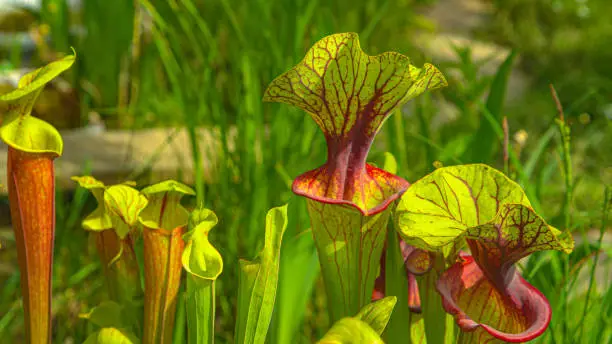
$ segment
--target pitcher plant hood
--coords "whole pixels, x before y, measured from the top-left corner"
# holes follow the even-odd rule
[[[408,181],[366,163],[366,158],[375,135],[392,112],[406,102],[426,91],[446,86],[446,80],[437,68],[427,63],[422,69],[411,65],[408,57],[394,52],[388,52],[375,56],[369,56],[361,50],[357,33],[342,33],[325,37],[315,44],[300,63],[274,80],[265,91],[264,101],[281,102],[299,107],[312,117],[323,132],[328,146],[327,162],[323,166],[303,174],[295,179],[292,188],[295,193],[320,202],[352,206],[365,215],[375,214],[383,210],[409,187]]]
[[[544,250],[557,250],[567,253],[571,252],[574,244],[571,236],[549,225],[532,209],[529,201],[520,186],[495,169],[482,164],[442,167],[413,184],[403,196],[397,209],[396,222],[403,239],[409,243],[425,249],[440,251],[447,256],[449,247],[458,247],[467,242],[472,255],[461,253],[459,261],[443,272],[435,285],[442,298],[444,309],[455,317],[456,322],[464,332],[462,342],[481,342],[495,339],[510,342],[523,342],[536,338],[547,328],[551,315],[551,308],[543,294],[524,280],[516,271],[515,263],[534,252]]]

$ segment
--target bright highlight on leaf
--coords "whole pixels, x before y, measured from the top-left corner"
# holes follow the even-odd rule
[[[363,307],[355,317],[356,318],[366,323],[377,333],[382,336],[383,333],[391,317],[394,308],[397,302],[397,298],[394,296],[388,296]]]
[[[440,168],[416,182],[410,187],[402,197],[396,211],[396,225],[401,235],[406,242],[420,248],[434,251],[453,243],[471,227],[487,223],[493,220],[503,205],[508,204],[522,204],[530,208],[530,204],[521,187],[500,172],[488,166],[481,164],[473,164]]]
[[[90,335],[83,344],[136,344],[141,342],[136,337],[124,329],[120,329],[109,327],[100,330]]]
[[[348,317],[342,319],[335,323],[331,329],[327,333],[317,344],[383,344],[384,342],[376,332],[369,325],[362,321],[355,318]]]
[[[192,279],[196,281],[203,280],[215,280],[221,273],[223,269],[223,261],[220,254],[209,241],[209,233],[212,228],[217,225],[218,219],[214,212],[208,209],[203,208],[192,211],[189,221],[189,231],[183,237],[186,243],[186,246],[182,256],[182,263],[183,267]]]
[[[392,52],[370,57],[361,50],[357,33],[342,33],[325,37],[314,45],[299,64],[273,81],[265,92],[264,101],[282,102],[296,106],[308,112],[324,133],[328,147],[328,160],[324,166],[301,175],[294,181],[293,192],[321,202],[352,205],[366,215],[382,211],[408,187],[408,182],[385,171],[366,164],[367,155],[374,137],[387,117],[399,106],[426,91],[446,86],[446,80],[434,66],[427,64],[421,69],[411,65],[407,56]]]

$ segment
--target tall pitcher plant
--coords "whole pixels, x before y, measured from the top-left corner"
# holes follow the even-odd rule
[[[54,160],[62,155],[63,142],[59,133],[52,125],[31,115],[33,106],[45,85],[63,72],[71,67],[75,60],[75,55],[50,63],[46,66],[24,75],[19,81],[17,89],[0,96],[0,101],[8,103],[8,109],[0,130],[0,138],[8,145],[7,174],[11,216],[14,230],[21,278],[21,287],[23,298],[25,323],[25,335],[27,343],[49,343],[51,338],[51,285],[53,250],[55,226],[55,191]]]
[[[366,163],[367,156],[375,136],[388,116],[401,105],[424,92],[446,86],[446,80],[434,66],[427,64],[422,68],[414,67],[406,56],[393,52],[370,57],[361,50],[357,33],[342,33],[325,37],[312,47],[301,62],[290,70],[273,80],[265,92],[264,101],[281,102],[299,107],[313,118],[325,135],[328,149],[327,161],[323,166],[303,174],[294,180],[292,188],[294,193],[306,197],[315,242],[318,252],[328,298],[330,317],[334,322],[344,317],[353,315],[370,302],[391,211],[390,205],[408,188],[409,183],[403,179]]]

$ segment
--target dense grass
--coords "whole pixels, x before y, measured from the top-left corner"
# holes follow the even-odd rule
[[[352,1],[255,1],[137,0],[133,1],[86,1],[80,16],[62,15],[63,20],[82,24],[89,36],[70,36],[66,23],[46,14],[41,17],[51,28],[51,50],[65,51],[68,44],[77,48],[79,65],[71,78],[79,88],[83,112],[98,111],[110,126],[131,129],[161,126],[186,127],[192,139],[189,149],[193,154],[199,201],[215,211],[221,220],[211,239],[223,255],[226,268],[218,283],[217,337],[220,342],[231,342],[235,319],[238,257],[253,257],[262,245],[265,213],[269,208],[289,202],[289,228],[283,244],[279,292],[269,338],[271,343],[310,343],[322,336],[328,325],[318,264],[303,200],[291,194],[290,183],[296,175],[319,166],[325,160],[325,142],[315,123],[302,112],[287,106],[261,103],[262,94],[268,82],[301,59],[306,49],[321,37],[336,32],[354,31],[360,33],[362,46],[370,55],[391,49],[410,55],[418,66],[427,59],[411,46],[409,36],[425,25],[415,9],[419,1],[364,3],[354,6]],[[606,161],[590,162],[587,155],[593,142],[610,128],[587,128],[575,121],[583,103],[578,98],[564,104],[566,117],[576,130],[570,143],[559,134],[556,105],[542,80],[525,93],[538,95],[538,113],[527,112],[528,103],[508,104],[504,101],[508,75],[515,66],[512,54],[492,78],[477,76],[479,61],[473,61],[468,50],[462,50],[457,63],[439,64],[442,71],[449,76],[451,86],[438,94],[417,100],[391,117],[379,135],[369,159],[380,164],[384,150],[398,157],[398,174],[412,182],[438,166],[481,161],[505,171],[525,188],[537,211],[557,227],[571,229],[581,241],[570,258],[554,253],[536,254],[522,264],[524,275],[550,299],[554,314],[549,330],[538,341],[544,343],[606,343],[612,339],[612,287],[608,268],[595,283],[596,262],[608,259],[612,248],[601,243],[608,207],[600,172]],[[55,342],[83,341],[92,328],[78,316],[105,298],[99,263],[79,222],[95,203],[82,189],[72,193],[57,192],[57,233],[54,278]],[[18,338],[22,330],[18,272],[2,280],[0,299],[0,338]],[[204,125],[219,131],[223,148],[214,166],[216,179],[209,184],[204,183],[202,166],[213,162],[200,161],[196,128]],[[529,134],[526,143],[510,138],[511,153],[505,165],[502,152],[504,114],[508,119],[511,134],[523,129]],[[444,102],[453,105],[458,113],[454,118],[439,109]],[[63,9],[64,1],[45,1]],[[589,232],[597,232],[595,240],[586,239]],[[1,255],[12,259],[10,251]]]

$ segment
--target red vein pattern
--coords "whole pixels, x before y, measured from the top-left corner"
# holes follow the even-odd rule
[[[466,237],[473,256],[462,254],[462,261],[455,264],[442,275],[436,287],[442,296],[445,310],[454,315],[458,325],[465,331],[474,332],[465,338],[477,343],[487,342],[495,338],[509,342],[524,342],[539,336],[546,328],[550,320],[551,310],[546,298],[518,274],[514,265],[520,259],[534,252],[544,250],[557,250],[570,253],[574,244],[571,236],[565,236],[557,229],[546,224],[530,207],[520,204],[507,204],[502,206],[498,214],[492,222],[467,229]]]
[[[344,204],[355,207],[366,216],[382,211],[408,187],[408,183],[399,177],[366,164],[366,158],[374,137],[387,117],[402,104],[424,92],[446,86],[446,80],[434,66],[427,64],[421,69],[411,66],[408,57],[390,51],[377,56],[369,56],[361,50],[357,34],[345,33],[328,36],[316,43],[297,66],[275,79],[265,92],[264,101],[282,102],[296,106],[308,112],[324,133],[328,147],[328,160],[324,166],[301,175],[294,181],[293,191],[297,194],[325,203]]]
[[[364,216],[353,208],[341,205],[329,204],[308,200],[308,209],[311,220],[313,234],[319,255],[332,319],[336,321],[345,316],[354,316],[365,305],[370,302],[374,286],[374,281],[377,276],[379,263],[386,234],[386,229],[390,215],[389,211],[370,216]]]
[[[397,226],[400,230],[403,239],[408,243],[424,249],[435,250],[451,244],[469,228],[492,221],[500,209],[502,205],[512,203],[530,206],[529,202],[520,186],[495,169],[482,164],[473,164],[440,168],[416,182],[407,190],[397,208],[396,215]]]
[[[512,272],[513,278],[503,291],[498,289],[485,275],[472,256],[463,254],[461,262],[456,263],[441,276],[437,285],[437,290],[442,295],[444,309],[454,316],[457,323],[462,330],[468,332],[463,334],[462,343],[472,343],[477,344],[486,343],[525,342],[536,338],[546,330],[551,318],[551,308],[544,295],[527,282],[516,272]]]
[[[549,225],[529,207],[519,204],[508,204],[503,206],[493,222],[470,228],[466,233],[466,239],[474,258],[481,267],[489,279],[501,289],[506,287],[513,277],[515,263],[532,253],[544,250],[558,250],[569,254],[573,249],[574,242],[571,236],[562,234],[559,230]]]

